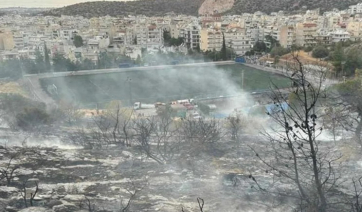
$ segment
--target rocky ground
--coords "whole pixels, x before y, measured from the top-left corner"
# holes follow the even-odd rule
[[[198,211],[197,197],[203,198],[205,202],[205,209],[212,211],[247,211],[253,208],[265,208],[258,199],[263,198],[262,195],[257,195],[251,187],[252,183],[248,177],[248,172],[258,173],[258,168],[252,168],[256,162],[249,150],[242,144],[235,148],[235,144],[230,143],[226,145],[219,143],[217,157],[207,153],[201,155],[197,161],[185,159],[172,164],[160,165],[140,154],[135,147],[126,148],[118,147],[111,147],[102,150],[64,149],[54,147],[0,147],[1,169],[6,169],[9,159],[13,156],[10,167],[20,167],[14,171],[14,178],[7,187],[5,180],[0,188],[0,199],[2,211],[18,211],[25,206],[23,195],[23,183],[27,181],[26,186],[30,192],[35,190],[35,182],[39,183],[39,190],[34,199],[33,205],[44,208],[44,211],[79,211],[84,210],[89,211],[89,204],[94,207],[94,211],[121,211],[133,194],[137,192],[132,199],[130,211],[182,211]],[[30,204],[29,195],[26,203]],[[14,157],[14,154],[20,152],[22,153]],[[244,197],[247,201],[241,201]]]
[[[58,147],[26,146],[0,146],[0,171],[10,170],[14,167],[19,167],[15,170],[10,185],[4,179],[0,188],[0,211],[52,211],[56,212],[77,211],[122,211],[131,199],[129,211],[190,211],[199,211],[197,199],[199,197],[205,201],[204,211],[264,211],[277,203],[283,203],[282,206],[274,206],[281,210],[288,207],[287,199],[276,199],[270,195],[265,195],[253,188],[254,182],[248,177],[251,173],[262,183],[269,183],[273,176],[263,169],[260,162],[247,145],[255,141],[256,136],[245,135],[241,137],[242,142],[238,143],[231,141],[218,143],[213,151],[201,153],[196,160],[184,158],[171,164],[160,165],[141,154],[136,147],[124,147],[114,146],[99,150],[89,150],[77,148],[69,148],[65,149],[61,147],[73,147],[58,144]],[[344,145],[340,149],[347,156],[342,159],[350,165],[345,167],[356,167],[356,158],[351,156],[357,154],[353,146]],[[35,191],[38,182],[38,190],[32,202],[34,207],[25,208],[24,193],[24,181],[26,189],[26,205],[30,206],[30,197]],[[5,176],[3,171],[1,176]]]

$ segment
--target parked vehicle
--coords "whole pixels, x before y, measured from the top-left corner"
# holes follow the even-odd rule
[[[127,63],[120,63],[119,66],[119,68],[128,68],[133,67],[133,64]]]
[[[150,109],[155,108],[157,107],[153,104],[146,104],[139,102],[135,102],[134,105],[134,107],[132,107],[136,110],[143,109]]]
[[[185,103],[183,104],[187,109],[188,110],[192,110],[196,107],[195,106],[189,103]]]

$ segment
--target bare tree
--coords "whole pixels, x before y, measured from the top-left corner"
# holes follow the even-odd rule
[[[26,195],[28,195],[27,186],[28,180],[27,180],[25,181],[24,181],[22,185],[22,189],[21,196],[22,196],[24,201],[25,207],[28,207],[27,200],[28,196]],[[31,206],[35,205],[33,203],[35,197],[39,190],[39,186],[38,181],[34,181],[35,185],[35,187],[34,191],[30,192],[29,203],[30,201],[30,206]]]
[[[136,139],[138,142],[142,151],[150,158],[154,160],[158,163],[160,164],[164,164],[164,162],[161,157],[160,159],[157,154],[153,151],[154,145],[152,142],[152,136],[156,131],[157,124],[156,123],[156,118],[155,117],[151,117],[147,118],[140,118],[134,121],[134,129],[136,132]]]
[[[256,155],[267,168],[266,172],[271,172],[276,177],[273,179],[280,183],[290,185],[290,189],[284,189],[280,187],[275,187],[274,192],[282,196],[294,198],[298,203],[300,211],[316,211],[323,212],[330,211],[333,200],[327,197],[333,196],[333,190],[337,187],[340,176],[335,170],[338,165],[337,161],[341,155],[331,153],[331,150],[321,144],[318,137],[323,130],[319,121],[319,103],[324,93],[322,87],[326,72],[326,68],[322,67],[318,70],[310,69],[299,60],[298,56],[294,55],[288,71],[290,73],[289,78],[293,83],[293,87],[291,90],[295,95],[295,103],[288,102],[284,94],[284,90],[278,88],[274,85],[275,90],[273,95],[274,107],[268,114],[272,119],[274,124],[272,132],[263,132],[267,142],[262,151],[250,145]],[[256,177],[249,175],[261,191],[267,191],[258,181]],[[315,73],[313,77],[309,76],[311,72]],[[279,185],[275,181],[274,185]]]
[[[199,197],[198,196],[197,200],[199,208],[199,210],[200,212],[204,212],[204,199],[203,199]],[[185,212],[183,207],[182,206],[181,211],[184,212]]]
[[[83,209],[84,208],[88,210],[88,212],[94,212],[96,211],[96,207],[95,204],[93,204],[91,200],[86,196],[83,197],[85,198],[81,200],[78,205],[79,207],[79,209]]]
[[[199,119],[186,119],[182,121],[181,126],[179,132],[185,142],[185,145],[191,155],[195,156],[211,147],[215,143],[219,141],[223,136],[222,128],[218,120],[213,119],[209,120]]]
[[[362,212],[362,177],[361,177],[357,179],[352,179],[353,189],[353,195],[352,199],[348,199],[350,200],[349,203],[351,206],[351,212]]]
[[[126,189],[130,196],[129,196],[128,200],[124,201],[125,200],[121,199],[120,208],[122,208],[118,211],[122,212],[126,212],[130,211],[130,209],[132,202],[136,197],[138,193],[142,191],[147,185],[148,184],[147,181],[142,180],[141,182],[138,182],[130,180]]]
[[[18,165],[14,165],[13,162],[21,153],[17,151],[15,152],[10,151],[12,150],[6,149],[8,156],[9,154],[9,159],[5,167],[1,167],[0,170],[0,180],[4,180],[5,178],[7,186],[11,186],[9,185],[11,184],[13,179],[18,175],[17,171],[20,167]]]
[[[362,141],[361,137],[362,131],[362,87],[361,74],[358,72],[360,76],[339,84],[335,87],[338,95],[335,95],[333,102],[334,106],[339,109],[338,113],[335,113],[339,124],[346,130],[354,132],[356,138],[360,145],[362,145]]]
[[[122,108],[120,102],[114,102],[100,115],[93,115],[93,123],[85,129],[81,129],[77,134],[71,136],[72,140],[78,143],[81,143],[85,146],[92,148],[99,148],[106,147],[111,144],[115,144],[125,146],[131,146],[131,142],[133,135],[131,127],[131,122],[133,114],[133,110],[126,108]]]
[[[238,140],[240,132],[241,132],[242,126],[242,120],[240,116],[240,115],[237,114],[236,116],[229,116],[227,119],[227,128],[229,129],[232,141],[233,140]]]
[[[63,118],[69,125],[79,121],[80,118],[84,115],[80,110],[78,105],[70,102],[64,101],[60,101],[59,104],[59,108],[62,112],[64,116]]]
[[[157,147],[157,153],[162,160],[167,163],[171,163],[173,160],[176,154],[180,153],[181,147],[181,140],[178,131],[179,127],[177,123],[173,119],[173,115],[174,111],[170,108],[166,107],[158,116],[156,119],[155,139]]]

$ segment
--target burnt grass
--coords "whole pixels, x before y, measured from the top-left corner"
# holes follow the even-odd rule
[[[34,178],[39,182],[39,188],[38,199],[34,204],[51,210],[50,202],[57,200],[61,201],[64,207],[71,207],[68,211],[80,211],[84,205],[84,199],[88,198],[98,211],[119,211],[121,207],[121,202],[126,203],[131,196],[130,191],[140,190],[132,199],[130,211],[181,211],[182,206],[187,211],[197,211],[198,206],[196,200],[199,196],[205,200],[205,211],[243,211],[267,208],[273,203],[278,202],[277,207],[282,207],[291,204],[289,199],[271,195],[256,190],[254,182],[249,178],[251,173],[256,177],[259,183],[266,185],[272,180],[254,154],[247,145],[251,143],[260,142],[257,136],[242,135],[239,142],[230,140],[226,138],[204,149],[196,155],[178,155],[173,162],[162,165],[157,163],[140,152],[136,144],[132,147],[112,146],[102,149],[62,149],[37,147],[36,151],[32,150],[33,154],[28,153],[16,162],[20,171],[10,186],[21,189],[22,183],[26,180]],[[19,194],[13,193],[10,198],[3,198],[6,207],[12,207],[18,210],[24,206]],[[8,156],[6,152],[2,151],[2,161],[6,161]],[[21,147],[11,147],[12,152],[21,151]],[[33,187],[31,183],[27,187]]]
[[[220,142],[211,146],[198,154],[196,158],[181,157],[170,163],[163,165],[158,164],[141,153],[136,146],[127,148],[118,146],[105,149],[91,150],[84,149],[66,150],[36,147],[37,153],[32,154],[28,153],[17,163],[20,170],[29,170],[24,174],[17,175],[10,186],[20,189],[25,180],[35,178],[39,183],[40,190],[37,204],[46,206],[52,199],[66,201],[70,204],[78,205],[81,200],[67,200],[69,196],[76,195],[91,198],[93,203],[97,205],[98,211],[118,211],[121,199],[127,201],[130,195],[126,189],[132,190],[131,182],[143,189],[136,195],[132,203],[131,211],[177,211],[184,207],[185,211],[197,209],[196,197],[203,197],[208,209],[214,209],[227,207],[222,205],[224,200],[230,201],[242,197],[253,199],[245,196],[245,192],[240,186],[250,187],[250,180],[240,167],[237,156],[245,150],[236,151],[235,142]],[[7,202],[9,207],[24,207],[20,200]],[[259,203],[246,201],[242,204],[250,207]],[[20,151],[20,147],[13,147],[13,151]],[[235,208],[229,211],[236,211],[240,205],[236,204]],[[238,178],[238,185],[234,185],[235,178]],[[3,161],[9,155],[3,154]],[[227,160],[236,160],[230,164]],[[241,166],[249,166],[246,162]]]

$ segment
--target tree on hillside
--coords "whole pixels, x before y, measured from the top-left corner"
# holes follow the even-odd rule
[[[279,47],[280,45],[279,41],[275,39],[270,35],[266,35],[265,38],[266,42],[270,44],[270,48],[266,50],[270,51],[269,52],[275,47]]]
[[[254,45],[252,50],[256,52],[265,52],[267,49],[265,42],[261,41],[257,41]]]
[[[335,114],[339,117],[338,119],[340,124],[346,129],[355,133],[355,136],[358,142],[362,145],[361,132],[362,134],[362,77],[360,76],[361,70],[357,70],[357,74],[356,78],[339,84],[334,87],[340,95],[335,98],[334,104],[340,108],[340,112]]]
[[[22,77],[23,73],[23,67],[19,59],[12,59],[12,60],[4,61],[5,62],[0,62],[0,78],[8,78],[16,80]]]
[[[165,46],[177,46],[181,45],[184,41],[184,39],[180,37],[179,38],[175,38],[171,37],[170,32],[165,30],[163,33],[164,42]]]
[[[83,38],[79,35],[75,35],[74,38],[73,42],[74,46],[78,48],[83,46]]]
[[[346,59],[344,64],[340,64],[342,65],[343,76],[351,76],[355,74],[356,69],[361,69],[362,67],[362,56],[360,50],[361,49],[353,48],[346,53]]]
[[[67,71],[67,60],[64,56],[63,54],[56,52],[53,58],[53,68],[55,72],[58,72]]]
[[[312,56],[315,58],[323,58],[328,57],[329,53],[328,49],[326,47],[322,46],[317,46],[313,49],[312,53]]]
[[[344,53],[344,49],[342,45],[342,43],[337,43],[335,47],[331,59],[332,57],[334,67],[336,72],[336,75],[340,75],[342,72],[342,65],[346,58]]]
[[[322,84],[325,78],[326,69],[321,67],[320,70],[314,70],[316,80],[312,82],[308,80],[306,75],[309,70],[304,65],[295,55],[286,73],[290,73],[289,78],[295,86],[290,91],[296,95],[295,101],[292,105],[287,102],[287,97],[276,87],[271,98],[275,105],[272,110],[267,112],[273,121],[272,132],[264,132],[265,138],[265,144],[249,144],[256,156],[265,165],[266,173],[272,173],[274,185],[281,183],[288,186],[289,189],[271,187],[269,188],[264,187],[256,176],[251,175],[249,176],[256,184],[260,191],[267,192],[278,195],[284,198],[290,197],[298,205],[296,211],[311,211],[326,212],[333,208],[338,207],[339,200],[334,191],[339,180],[339,176],[336,172],[338,164],[339,155],[335,155],[328,147],[322,145],[319,141],[318,137],[323,131],[322,125],[320,124],[321,114],[318,113],[321,99],[323,98]]]
[[[272,57],[276,57],[279,56],[279,57],[289,53],[289,50],[281,46],[276,46],[272,48],[270,52],[270,53]]]

